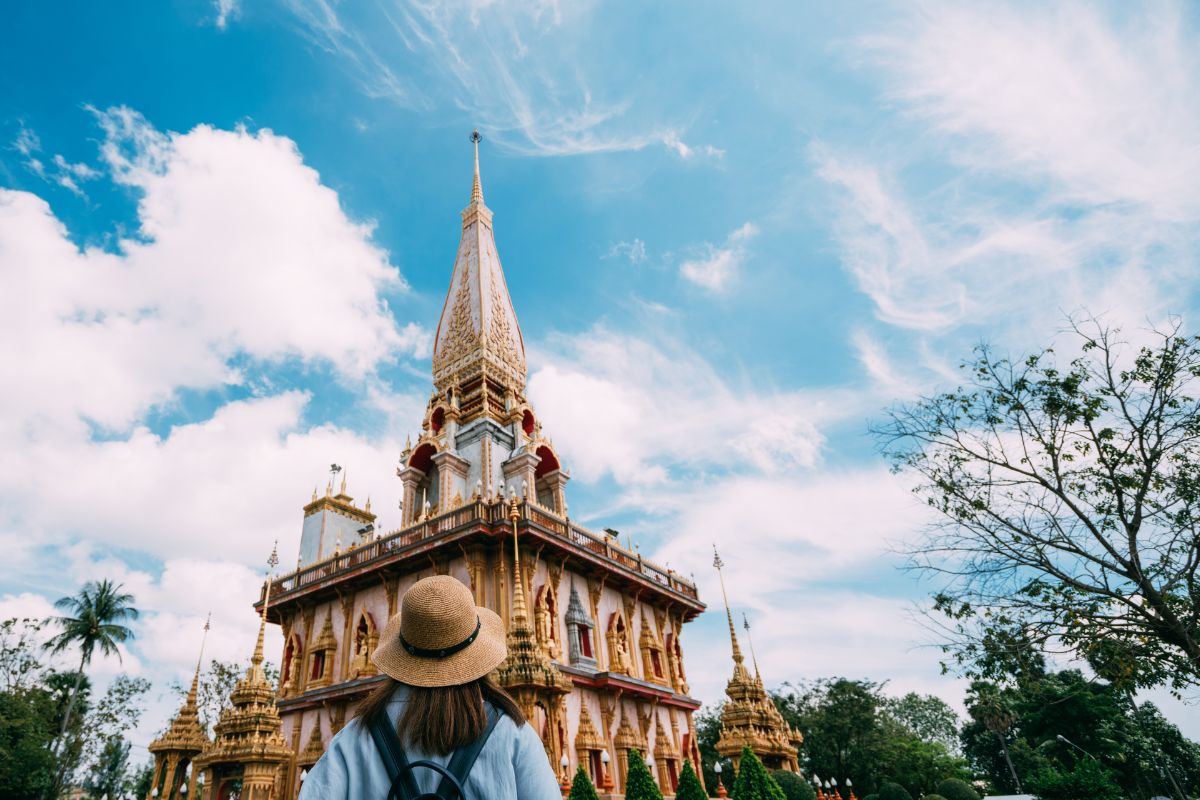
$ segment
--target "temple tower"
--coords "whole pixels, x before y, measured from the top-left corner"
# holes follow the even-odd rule
[[[720,756],[731,759],[736,769],[739,764],[741,751],[748,745],[769,770],[783,769],[799,773],[798,750],[804,738],[800,732],[788,725],[766,692],[755,661],[755,676],[751,676],[744,663],[725,589],[721,570],[724,565],[714,547],[714,566],[719,574],[731,640],[734,669],[726,688],[728,699],[722,709],[720,735],[716,748]]]
[[[264,604],[255,648],[246,674],[231,692],[229,705],[223,709],[214,730],[215,740],[195,759],[189,796],[198,800],[228,800],[235,792],[240,800],[273,800],[282,796],[281,766],[292,761],[295,754],[282,736],[280,717],[276,705],[276,694],[264,671],[264,635],[268,605]],[[197,796],[196,785],[201,771],[204,775],[204,797]]]
[[[145,800],[180,800],[187,792],[182,792],[189,767],[193,759],[209,746],[211,742],[200,723],[197,702],[199,676],[203,657],[204,644],[202,639],[200,654],[190,688],[183,705],[171,721],[165,733],[149,744],[148,749],[155,759],[152,783]],[[204,629],[206,638],[210,626],[207,620]]]
[[[479,138],[474,133],[474,170],[469,203],[462,212],[458,247],[434,343],[431,391],[416,440],[405,443],[397,470],[401,500],[400,529],[342,538],[342,548],[304,544],[296,571],[270,583],[268,621],[280,623],[285,640],[278,703],[283,735],[294,753],[284,775],[285,796],[295,796],[303,774],[356,711],[357,703],[383,680],[369,659],[381,630],[409,585],[430,574],[452,574],[471,587],[476,602],[498,612],[508,629],[509,658],[495,674],[524,708],[557,774],[565,755],[571,773],[580,765],[609,793],[621,793],[629,749],[637,747],[653,762],[664,793],[671,794],[684,759],[700,767],[692,715],[700,703],[688,695],[681,639],[683,625],[703,611],[694,583],[570,519],[566,495],[569,476],[527,397],[524,343],[497,250],[492,211],[485,205],[479,167]],[[321,510],[358,522],[370,509],[356,507],[344,488],[328,500],[316,497],[305,508],[305,532],[320,530],[312,518]]]

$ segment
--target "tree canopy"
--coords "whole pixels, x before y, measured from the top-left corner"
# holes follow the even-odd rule
[[[1094,321],[1073,322],[1060,345],[1079,354],[1063,365],[1053,349],[1011,360],[982,345],[963,366],[964,387],[894,408],[877,432],[896,468],[918,476],[918,492],[941,519],[911,551],[913,565],[946,579],[935,605],[949,617],[947,648],[960,664],[974,663],[983,637],[991,630],[1015,630],[1042,649],[1061,648],[1083,656],[1105,679],[1128,686],[1172,685],[1177,689],[1200,684],[1200,535],[1200,337],[1184,335],[1179,325],[1145,334],[1143,345],[1128,344],[1119,332]]]

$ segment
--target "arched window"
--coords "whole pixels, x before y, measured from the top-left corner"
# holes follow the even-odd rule
[[[436,513],[439,503],[439,490],[438,469],[432,458],[438,452],[434,445],[426,442],[415,449],[408,462],[410,466],[423,472],[424,476],[417,485],[414,498],[413,520],[419,519],[424,513],[425,504],[428,503],[432,513]]]
[[[298,662],[302,649],[302,643],[298,634],[293,633],[289,638],[285,647],[280,676],[280,694],[285,696],[298,689]]]

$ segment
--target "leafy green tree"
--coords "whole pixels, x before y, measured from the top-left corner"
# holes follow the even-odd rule
[[[1200,592],[1196,591],[1196,566],[1200,557],[1200,398],[1200,337],[1184,335],[1179,324],[1150,334],[1150,344],[1133,348],[1100,322],[1072,322],[1068,345],[1082,354],[1062,366],[1049,348],[1023,359],[1005,359],[982,345],[963,366],[965,387],[894,408],[877,434],[896,467],[919,477],[918,493],[942,518],[910,552],[914,565],[946,579],[937,606],[948,615],[946,648],[960,660],[972,661],[985,633],[995,624],[1006,630],[1018,629],[1041,649],[1061,646],[1086,658],[1103,677],[1123,687],[1169,684],[1179,689],[1200,684]]]
[[[937,793],[945,798],[945,800],[981,800],[980,796],[968,782],[961,779],[951,778],[943,781],[937,786]]]
[[[900,784],[893,782],[887,782],[882,785],[879,792],[879,800],[913,800],[911,794]]]
[[[862,798],[862,800],[880,800],[880,795],[877,793],[869,794]]]
[[[130,792],[136,800],[141,800],[149,795],[152,785],[154,774],[154,762],[151,760],[140,768],[133,776],[130,781]]]
[[[52,787],[55,771],[55,761],[49,747],[54,735],[55,709],[52,695],[44,689],[29,688],[0,691],[0,797],[16,800],[41,800]]]
[[[573,779],[568,797],[568,800],[599,800],[598,794],[589,776],[582,766],[579,766]]]
[[[676,800],[708,800],[708,795],[688,760],[684,760],[680,774],[676,791]]]
[[[717,795],[717,777],[713,767],[721,759],[715,748],[720,736],[720,715],[723,709],[723,703],[719,703],[714,706],[706,706],[693,717],[701,763],[701,777],[710,798]],[[732,774],[724,774],[722,779],[729,779]]]
[[[630,750],[628,758],[628,765],[625,792],[625,800],[663,800],[662,793],[653,778],[640,753],[635,750]]]
[[[1083,759],[1076,764],[1073,770],[1063,772],[1053,769],[1044,769],[1029,782],[1038,800],[1123,800],[1125,794],[1117,784],[1113,773],[1093,759]]]
[[[809,782],[795,773],[785,770],[776,770],[770,774],[783,791],[787,800],[816,800],[817,796],[815,790]]]
[[[884,704],[884,711],[893,720],[905,728],[921,741],[940,744],[948,753],[957,753],[960,743],[959,735],[960,721],[954,710],[943,700],[932,695],[920,695],[916,693],[910,693],[898,698],[888,698]]]
[[[29,689],[41,684],[48,670],[37,652],[45,625],[45,621],[28,618],[11,618],[0,621],[0,691],[17,691]]]
[[[948,800],[943,796],[934,792],[933,794],[927,794],[922,796],[921,800]]]
[[[120,741],[128,731],[136,727],[144,711],[143,700],[152,685],[145,678],[132,678],[123,674],[117,676],[97,703],[85,713],[82,729],[86,734],[82,739],[82,761],[86,768],[94,772],[100,769],[106,758],[104,752],[110,748],[110,742],[114,740]]]
[[[119,737],[109,737],[100,752],[97,762],[83,785],[91,800],[116,800],[127,790],[128,774],[128,760],[130,745]]]
[[[744,747],[741,754],[737,777],[730,795],[733,800],[786,800],[783,791],[766,770],[762,763],[749,747]]]

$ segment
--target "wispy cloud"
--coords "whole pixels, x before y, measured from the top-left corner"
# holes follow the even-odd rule
[[[241,9],[240,4],[240,0],[213,0],[216,11],[215,26],[222,30],[226,29],[230,21],[240,15]]]
[[[62,187],[79,197],[87,198],[79,183],[94,180],[100,176],[101,172],[85,163],[72,163],[60,154],[53,154],[48,165],[43,158],[41,141],[36,133],[22,124],[11,148],[21,155],[24,166],[37,176]]]
[[[286,0],[309,40],[343,61],[368,96],[389,99],[407,107],[431,109],[450,97],[503,147],[525,155],[556,156],[637,150],[662,145],[682,159],[719,158],[724,151],[710,145],[684,142],[682,127],[637,105],[636,92],[625,91],[613,99],[596,89],[603,81],[588,72],[578,54],[594,40],[594,3],[520,2],[513,0],[466,0],[462,2],[388,2],[356,13],[323,0]]]
[[[644,262],[647,257],[647,252],[645,243],[640,239],[635,238],[631,241],[620,241],[613,244],[604,258],[614,258],[618,257],[625,258],[632,264],[638,264]]]
[[[706,242],[699,246],[699,255],[682,262],[679,269],[681,275],[689,281],[712,293],[720,293],[729,288],[735,280],[739,270],[747,255],[747,242],[759,233],[758,229],[753,223],[747,222],[729,234],[721,247]]]

